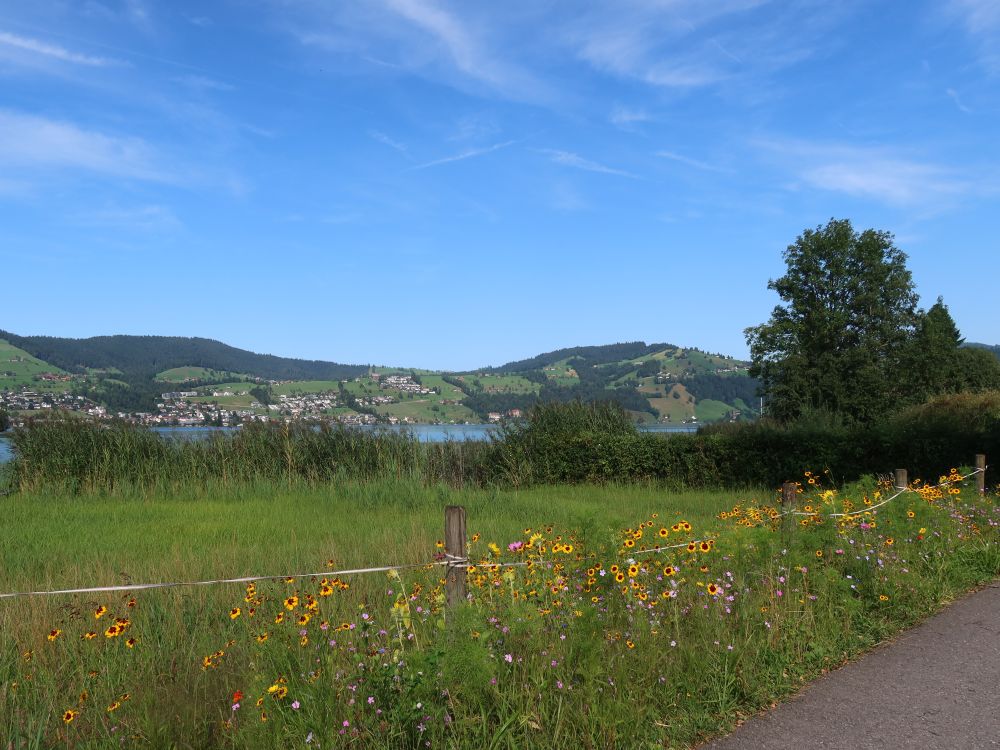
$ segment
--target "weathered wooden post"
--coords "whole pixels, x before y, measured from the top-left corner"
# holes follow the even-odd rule
[[[794,525],[794,518],[793,513],[795,506],[797,495],[797,484],[793,482],[785,482],[782,486],[782,533],[789,536]]]
[[[985,495],[985,482],[986,460],[985,454],[976,454],[975,459],[975,468],[980,471],[976,476],[976,483],[977,489],[980,495]]]
[[[894,485],[896,489],[900,490],[908,488],[908,474],[906,469],[896,469],[894,473]]]
[[[447,558],[446,577],[446,602],[449,607],[453,606],[466,600],[466,515],[464,506],[446,506],[445,511],[445,550]]]

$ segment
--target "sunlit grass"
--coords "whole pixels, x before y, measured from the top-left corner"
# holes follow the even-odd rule
[[[997,506],[973,493],[909,495],[842,526],[811,517],[784,537],[768,514],[776,499],[772,491],[668,494],[655,487],[540,486],[525,490],[458,491],[409,480],[333,486],[244,485],[175,492],[63,495],[45,492],[8,496],[0,547],[0,587],[3,591],[326,571],[367,565],[426,563],[439,551],[445,504],[467,507],[470,555],[479,565],[469,572],[470,604],[448,611],[442,606],[441,567],[353,577],[284,580],[138,592],[0,600],[0,732],[15,747],[107,747],[120,741],[141,746],[322,747],[609,747],[686,746],[709,736],[925,615],[969,587],[1000,572]],[[879,489],[869,482],[832,494],[804,494],[799,507],[825,512],[864,505]],[[685,541],[712,539],[710,550],[687,552]],[[533,562],[531,567],[490,568],[496,561]],[[652,553],[639,551],[665,541],[683,546]],[[120,634],[105,634],[116,619],[126,624]]]

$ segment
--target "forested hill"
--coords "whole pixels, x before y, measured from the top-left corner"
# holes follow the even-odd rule
[[[250,374],[264,379],[285,380],[336,380],[354,378],[367,372],[367,366],[338,364],[333,362],[294,359],[255,353],[233,347],[212,339],[183,337],[114,335],[78,339],[38,336],[20,336],[0,330],[0,337],[37,358],[69,372],[80,373],[86,369],[117,370],[127,375],[148,376],[177,367],[202,367],[211,370]]]
[[[990,345],[979,343],[966,342],[963,346],[974,348],[984,349],[991,352],[1000,360],[1000,345]]]
[[[485,368],[499,372],[522,372],[541,369],[563,360],[578,359],[593,364],[605,364],[634,359],[663,350],[677,348],[669,344],[649,344],[639,341],[596,346],[584,346],[561,349],[538,355],[529,359],[512,362],[493,368]]]

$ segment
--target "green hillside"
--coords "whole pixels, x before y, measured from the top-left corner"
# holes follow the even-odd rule
[[[336,414],[366,415],[383,421],[476,422],[526,411],[538,402],[614,400],[641,421],[675,424],[754,416],[758,384],[747,375],[746,363],[721,355],[663,343],[634,342],[565,348],[494,367],[455,373],[292,359],[252,353],[210,339],[149,336],[103,336],[80,340],[40,336],[24,337],[0,332],[0,388],[70,389],[117,412],[156,412],[159,403],[177,401],[179,397],[163,399],[164,392],[193,391],[198,395],[183,398],[197,411],[229,410],[281,419],[309,414],[320,417]],[[38,380],[42,373],[51,373],[47,381]],[[57,377],[72,378],[72,382],[58,382]],[[307,398],[313,395],[326,394],[321,400]],[[310,411],[309,402],[321,405]]]
[[[69,375],[63,370],[32,355],[28,352],[11,344],[8,340],[0,337],[0,390],[15,390],[26,388],[40,392],[61,392],[69,389],[70,383],[64,380],[42,380],[43,375],[65,377]]]

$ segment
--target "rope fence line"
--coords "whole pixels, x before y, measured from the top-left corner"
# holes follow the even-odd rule
[[[453,571],[460,571],[463,578],[466,570],[480,568],[514,567],[531,565],[529,561],[513,562],[472,562],[465,554],[464,509],[460,506],[450,506],[446,510],[446,536],[449,548],[455,548],[456,553],[445,551],[444,559],[423,563],[381,566],[280,575],[261,575],[193,581],[152,583],[0,593],[0,600],[39,596],[121,592],[181,587],[254,582],[261,581],[355,575],[433,567],[438,564],[446,567],[449,586],[453,585]],[[823,514],[800,511],[787,511],[777,514],[778,518],[789,515],[836,517],[859,515],[870,512],[909,492],[918,493],[926,489],[934,489],[959,482],[986,471],[985,462],[971,472],[954,480],[949,480],[917,489],[903,487],[895,494],[874,506],[867,506],[856,512]],[[633,551],[631,557],[711,542],[711,539],[698,539],[675,544]],[[447,517],[460,510],[462,535],[457,539],[448,531]],[[464,579],[460,588],[464,589]]]
[[[908,492],[917,494],[928,489],[935,489],[960,482],[986,471],[986,467],[980,467],[954,480],[947,480],[934,485],[924,485],[918,488],[904,487],[895,487],[898,492],[880,503],[870,506],[866,506],[856,511],[826,514],[802,511],[789,511],[779,512],[777,516],[796,515],[812,517],[817,515],[825,517],[841,517],[857,515],[869,512],[886,504]]]

